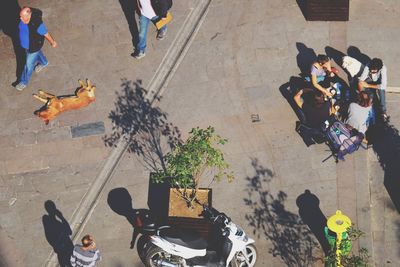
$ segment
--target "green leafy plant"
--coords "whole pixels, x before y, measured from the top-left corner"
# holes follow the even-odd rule
[[[206,170],[211,170],[214,174],[212,178],[218,181],[225,177],[230,181],[234,179],[232,172],[228,172],[229,164],[225,161],[223,153],[217,146],[226,144],[227,140],[215,133],[215,129],[210,126],[206,129],[194,128],[190,131],[190,135],[184,143],[177,144],[172,151],[165,156],[166,167],[162,170],[158,170],[152,177],[152,181],[158,183],[167,181],[174,187],[184,189],[183,196],[190,206],[196,197],[196,190],[198,190],[200,178],[203,176]],[[187,193],[187,189],[192,189],[190,194]]]
[[[347,229],[347,238],[343,240],[340,245],[342,251],[347,252],[340,255],[340,260],[341,266],[348,267],[369,267],[369,262],[370,256],[368,250],[364,248],[359,249],[358,253],[356,254],[347,250],[350,248],[351,250],[351,242],[357,240],[366,233],[356,228],[353,225]],[[331,243],[331,249],[327,255],[324,260],[326,267],[332,267],[337,266],[338,262],[336,256],[336,245]]]

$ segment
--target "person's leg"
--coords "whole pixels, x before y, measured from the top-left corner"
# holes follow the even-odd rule
[[[145,51],[146,46],[147,42],[147,38],[148,26],[150,21],[151,20],[146,17],[142,15],[141,14],[139,21],[140,25],[139,40],[137,47],[136,55],[137,54],[144,53]]]
[[[22,84],[26,86],[28,84],[35,66],[38,59],[38,54],[39,52],[40,51],[32,53],[26,52],[26,63],[21,77],[20,84]]]
[[[42,51],[39,51],[38,56],[38,64],[36,65],[34,69],[36,73],[38,73],[48,65],[48,61],[46,57],[44,55]]]
[[[386,114],[386,104],[385,89],[378,89],[380,101],[380,104],[383,114]]]
[[[38,54],[38,58],[37,60],[39,65],[43,66],[47,66],[48,65],[48,61],[47,59],[41,50],[40,50]]]
[[[158,30],[156,38],[158,40],[162,40],[166,37],[167,29],[167,25],[165,25],[160,29]]]

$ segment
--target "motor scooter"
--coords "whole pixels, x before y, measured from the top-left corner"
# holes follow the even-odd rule
[[[203,205],[203,217],[214,226],[218,234],[215,243],[210,244],[194,231],[181,229],[177,227],[148,225],[141,229],[142,236],[139,238],[137,247],[139,256],[146,267],[249,267],[254,267],[257,259],[257,252],[256,248],[253,244],[255,241],[247,236],[243,230],[238,226],[226,215],[213,208]]]

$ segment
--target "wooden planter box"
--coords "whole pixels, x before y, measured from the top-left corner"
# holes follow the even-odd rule
[[[349,21],[349,0],[303,0],[305,1],[304,5],[305,13],[306,20],[311,21]]]
[[[184,199],[180,196],[183,190],[171,188],[169,194],[168,224],[176,226],[181,229],[185,229],[196,232],[202,236],[205,239],[211,242],[214,235],[212,233],[213,229],[211,224],[200,215],[203,211],[203,207],[197,203],[193,203],[193,207],[188,207],[188,205]],[[206,204],[211,207],[212,203],[212,189],[202,188],[197,190],[197,198],[201,203]],[[192,190],[187,190],[189,194]]]
[[[172,188],[171,189],[169,183],[164,183],[156,184],[149,181],[148,202],[149,208],[156,217],[156,218],[160,223],[164,222],[170,217],[194,218],[197,219],[202,218],[200,215],[203,210],[202,206],[196,203],[193,203],[193,207],[188,207],[187,202],[179,195],[181,194],[178,189]],[[206,205],[212,206],[212,190],[205,188],[200,188],[197,192],[197,197],[201,203],[208,204]]]
[[[170,188],[168,183],[160,184],[156,184],[149,182],[148,206],[159,224],[165,224],[179,227],[179,228],[197,232],[204,238],[210,242],[213,242],[213,238],[218,235],[213,232],[214,230],[211,224],[202,217],[200,215],[204,209],[199,204],[195,204],[192,208],[187,207],[187,203],[179,196],[180,192],[175,191],[178,189]],[[197,197],[201,203],[208,204],[211,208],[212,204],[212,190],[203,188],[198,190]]]
[[[192,207],[188,207],[188,203],[182,198],[183,189],[170,188],[169,195],[169,200],[168,217],[173,217],[196,218],[204,218],[200,215],[203,211],[203,207],[199,204],[195,202],[192,203]],[[197,190],[197,194],[196,196],[200,203],[206,204],[211,207],[212,193],[211,189],[205,188],[201,188]],[[186,189],[187,194],[189,194],[193,191],[190,189]]]

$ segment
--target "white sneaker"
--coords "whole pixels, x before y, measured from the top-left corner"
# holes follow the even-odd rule
[[[145,52],[139,52],[139,53],[134,55],[133,57],[137,59],[141,59],[145,57]]]
[[[41,64],[36,65],[34,69],[36,73],[38,73],[49,65],[49,63],[45,64],[47,65],[39,65]]]
[[[16,90],[21,91],[22,91],[28,86],[22,83],[18,83],[20,84],[16,85]]]

